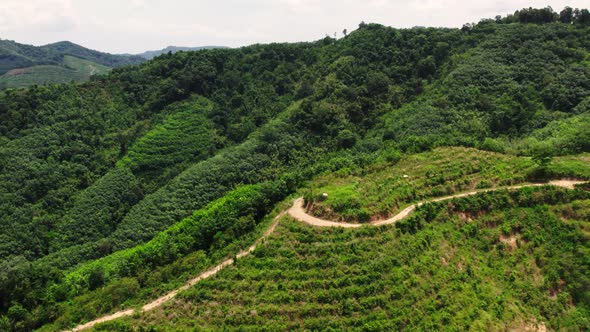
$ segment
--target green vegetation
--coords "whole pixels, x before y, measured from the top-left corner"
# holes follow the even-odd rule
[[[88,78],[93,75],[102,75],[108,73],[111,69],[110,67],[102,65],[97,63],[72,56],[66,55],[64,58],[64,63],[66,67],[88,74]]]
[[[63,328],[83,319],[87,320],[117,308],[124,300],[136,302],[155,291],[162,291],[161,283],[168,282],[184,270],[194,271],[208,267],[195,259],[203,260],[207,258],[203,253],[214,248],[225,248],[240,237],[252,231],[268,212],[273,205],[272,197],[276,197],[281,188],[271,185],[243,187],[210,204],[205,208],[197,211],[191,216],[172,226],[146,243],[127,250],[123,250],[106,257],[78,267],[73,271],[65,275],[64,282],[53,286],[46,295],[57,300],[70,297],[74,299],[69,303],[65,303],[53,310],[64,311],[53,328]],[[112,291],[117,289],[127,291],[126,295],[118,300],[113,300]],[[171,264],[174,269],[163,276],[158,273],[152,276],[150,271],[170,269]],[[88,287],[90,292],[81,296],[76,296],[77,289]],[[198,265],[188,267],[189,262]]]
[[[160,50],[147,51],[136,55],[149,60],[160,55],[168,53],[175,53],[181,51],[195,51],[207,49],[226,48],[219,46],[211,46],[189,47],[185,47],[169,46],[165,48]]]
[[[334,218],[361,220],[389,214],[415,200],[467,190],[567,177],[590,179],[588,121],[590,98],[590,27],[583,11],[546,16],[547,10],[528,9],[509,19],[488,20],[460,29],[417,28],[397,29],[365,23],[342,39],[327,38],[311,43],[255,45],[236,49],[216,49],[162,55],[138,66],[120,67],[82,84],[61,84],[0,91],[0,330],[59,330],[121,308],[152,299],[252,243],[276,211],[275,204],[300,191],[309,200],[327,190],[329,199],[316,205]],[[371,329],[413,327],[424,330],[452,323],[458,329],[475,326],[503,329],[534,318],[553,328],[587,328],[588,300],[583,294],[587,264],[577,250],[586,251],[587,214],[583,214],[588,198],[582,190],[532,189],[515,194],[502,192],[458,201],[456,211],[444,204],[428,205],[396,228],[353,231],[313,230],[291,222],[281,227],[287,247],[265,246],[247,264],[260,264],[260,273],[280,273],[263,264],[273,260],[287,272],[309,263],[300,249],[316,252],[310,261],[310,280],[332,267],[336,279],[318,278],[305,296],[321,305],[305,314],[290,293],[270,287],[258,301],[281,304],[281,314],[263,303],[250,322],[239,315],[226,322],[228,328],[240,325],[263,326],[271,314],[280,318],[272,329],[285,329],[305,321],[306,327],[361,328]],[[64,59],[78,71],[101,70],[123,62],[64,43],[37,49],[8,43],[13,66],[60,65]],[[427,270],[444,250],[428,245],[452,241],[465,272],[471,265],[470,279],[461,271]],[[543,285],[531,284],[530,277],[506,278],[506,267],[527,265],[536,256]],[[511,252],[497,246],[496,235],[510,236],[513,221],[528,220],[518,232],[528,243]],[[324,279],[353,289],[329,294]],[[382,261],[384,278],[371,274],[370,264]],[[45,56],[48,47],[59,55],[48,63],[34,62]],[[557,303],[545,295],[549,289],[559,290]],[[456,219],[463,214],[476,221],[472,225]],[[433,293],[432,284],[448,287],[443,293]],[[198,326],[223,326],[214,319]],[[498,221],[478,230],[490,216]],[[415,300],[418,306],[414,312],[404,303]],[[507,298],[492,308],[500,293]],[[461,294],[455,299],[449,299],[451,289]],[[574,210],[563,217],[557,209]],[[333,323],[321,318],[334,314]],[[306,245],[298,248],[292,238]]]
[[[50,84],[86,81],[93,75],[103,74],[107,72],[111,69],[98,64],[83,60],[71,57],[68,61],[67,67],[48,65],[42,65],[34,66],[22,69],[16,69],[0,76],[0,85],[9,88],[16,88],[27,87],[36,84]]]
[[[86,60],[108,67],[118,67],[131,64],[137,64],[144,61],[139,57],[114,55],[100,52],[88,49],[70,42],[64,41],[38,47],[30,45],[22,44],[8,40],[0,40],[0,74],[4,74],[8,70],[16,68],[25,68],[33,65],[48,64],[60,64],[68,56]]]
[[[386,160],[358,169],[343,168],[337,172],[323,176],[314,181],[306,198],[308,204],[312,203],[309,209],[316,215],[332,220],[353,221],[367,221],[371,218],[386,218],[397,213],[410,203],[430,198],[444,196],[475,189],[507,186],[525,182],[527,171],[535,166],[529,159],[494,153],[489,153],[468,148],[438,148],[432,151],[402,157],[399,161],[388,162],[392,155],[384,155]],[[329,194],[327,198],[321,197],[323,193]]]
[[[423,206],[409,219],[395,226],[369,227],[358,229],[319,229],[291,220],[283,220],[273,235],[248,258],[191,288],[163,309],[96,326],[95,331],[117,331],[148,330],[152,331],[209,330],[279,331],[290,330],[354,330],[371,331],[394,330],[521,330],[540,323],[552,330],[587,330],[590,326],[587,289],[590,285],[588,261],[590,201],[588,193],[551,188],[528,188],[515,192],[497,192]]]
[[[212,103],[205,99],[196,99],[198,100],[184,102],[170,107],[169,113],[162,123],[147,132],[130,147],[126,155],[118,163],[120,167],[128,167],[144,181],[144,186],[148,191],[152,192],[173,178],[195,161],[206,159],[213,154],[216,148],[215,135],[212,122],[207,118],[207,113],[212,110]]]
[[[88,81],[91,75],[99,75],[107,73],[111,68],[144,62],[143,57],[114,55],[87,49],[69,42],[60,42],[39,47],[21,44],[7,40],[0,40],[0,89],[27,87],[32,85]]]
[[[9,88],[16,88],[27,87],[33,84],[67,83],[73,81],[80,81],[86,78],[84,74],[85,73],[58,66],[46,65],[39,65],[24,69],[14,70],[0,77],[0,85]]]
[[[504,187],[528,182],[530,176],[538,166],[531,158],[514,156],[477,150],[472,148],[439,148],[423,153],[404,156],[398,161],[399,153],[391,152],[382,154],[383,158],[365,167],[344,166],[336,172],[321,176],[313,181],[305,195],[308,210],[315,215],[331,220],[352,221],[364,222],[372,219],[385,219],[395,214],[409,204],[431,198],[439,197],[479,189]],[[590,166],[588,153],[574,156],[556,158],[545,175],[553,178],[568,177],[590,179]],[[324,193],[329,195],[323,198]]]

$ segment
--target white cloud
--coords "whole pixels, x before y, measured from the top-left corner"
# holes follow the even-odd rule
[[[297,13],[312,13],[317,11],[320,7],[320,2],[312,0],[280,0],[279,2],[286,6],[289,11]]]
[[[0,7],[0,30],[4,31],[25,30],[36,29],[41,30],[64,31],[72,29],[78,24],[78,18],[73,9],[72,0],[2,0],[2,4]]]
[[[131,7],[136,9],[139,8],[144,7],[146,4],[146,0],[130,0],[130,3]]]
[[[367,4],[372,7],[376,8],[380,8],[383,9],[391,7],[391,1],[385,0],[367,0]]]

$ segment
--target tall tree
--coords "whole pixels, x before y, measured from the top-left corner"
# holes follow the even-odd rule
[[[565,23],[572,23],[573,21],[573,8],[566,6],[560,13],[559,18],[560,22]]]

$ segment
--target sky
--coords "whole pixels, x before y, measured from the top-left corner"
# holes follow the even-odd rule
[[[541,7],[550,6],[558,12],[565,6],[584,8],[590,7],[589,0],[499,0],[266,0],[0,0],[0,39],[9,39],[28,44],[41,45],[64,40],[68,40],[86,47],[112,53],[138,53],[148,50],[162,49],[167,46],[222,46],[237,47],[256,43],[310,41],[316,40],[335,33],[340,37],[344,29],[351,31],[357,28],[360,22],[378,23],[399,28],[409,28],[415,26],[450,27],[460,27],[465,23],[478,21],[482,18],[492,18],[499,14],[504,15],[525,7]]]

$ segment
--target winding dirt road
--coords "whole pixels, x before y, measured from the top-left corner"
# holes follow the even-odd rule
[[[550,185],[573,189],[576,184],[584,183],[586,181],[566,180],[557,180],[547,183],[540,183],[528,184],[506,187],[479,190],[458,194],[427,200],[410,205],[392,217],[387,219],[374,221],[364,224],[355,223],[337,222],[318,218],[310,215],[305,211],[303,198],[299,198],[295,200],[293,205],[288,211],[289,215],[298,220],[313,226],[322,227],[333,227],[354,228],[361,227],[365,225],[375,226],[388,225],[393,224],[405,218],[413,212],[415,208],[429,202],[436,202],[474,195],[480,193],[494,191],[504,189],[513,190],[526,187]]]
[[[566,188],[573,189],[576,184],[584,183],[586,181],[564,180],[558,180],[547,183],[528,184],[522,185],[490,189],[485,189],[427,200],[411,205],[407,207],[394,216],[388,219],[375,221],[367,224],[336,222],[317,218],[307,214],[303,206],[303,198],[299,198],[295,200],[293,206],[286,211],[282,212],[274,218],[272,224],[254,244],[237,254],[235,258],[241,258],[251,254],[263,240],[273,233],[281,218],[287,213],[295,219],[313,226],[322,227],[334,227],[355,228],[368,225],[373,226],[387,225],[392,224],[405,218],[414,211],[415,208],[426,203],[448,200],[461,197],[469,196],[484,192],[494,191],[502,189],[512,190],[526,187],[535,186],[552,185]],[[208,270],[203,272],[189,281],[181,287],[168,293],[136,310],[132,309],[122,310],[106,316],[101,317],[76,327],[68,331],[81,331],[92,327],[98,324],[123,317],[130,316],[136,313],[146,312],[161,306],[175,297],[179,292],[187,289],[204,279],[213,276],[226,267],[234,264],[234,259],[228,259]]]

